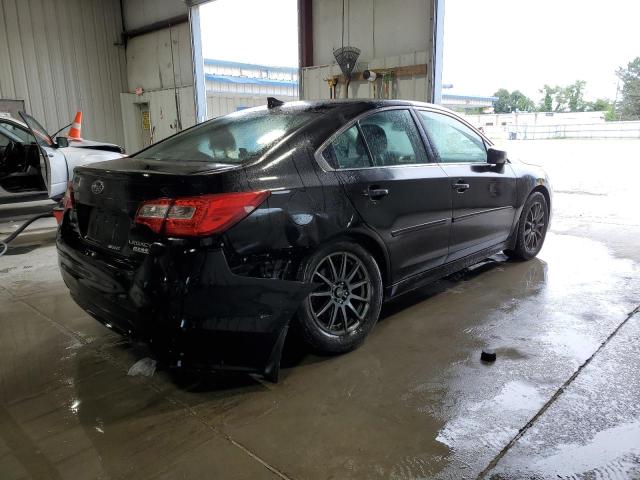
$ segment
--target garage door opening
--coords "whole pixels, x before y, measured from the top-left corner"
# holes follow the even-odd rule
[[[200,6],[200,27],[206,97],[207,118],[212,118],[254,106],[266,104],[267,96],[273,96],[285,101],[297,100],[299,95],[298,84],[298,21],[296,0],[275,0],[267,2],[260,0],[217,0]]]

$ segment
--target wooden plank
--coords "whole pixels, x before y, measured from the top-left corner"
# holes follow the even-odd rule
[[[373,68],[370,70],[382,75],[383,72],[393,72],[394,76],[399,77],[404,77],[422,75],[427,75],[427,64],[418,64],[414,65],[384,68]],[[362,72],[354,72],[351,81],[363,81]],[[337,78],[339,83],[346,83],[346,76],[342,75],[334,75],[333,78]]]

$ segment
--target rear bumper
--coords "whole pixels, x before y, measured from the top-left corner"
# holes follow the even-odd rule
[[[251,371],[277,377],[281,350],[289,322],[303,300],[314,287],[300,282],[239,276],[231,272],[221,249],[195,248],[180,246],[161,245],[136,265],[118,261],[73,239],[66,241],[61,228],[57,241],[61,274],[75,301],[101,323],[121,333],[148,342],[155,354],[171,365],[183,367]]]

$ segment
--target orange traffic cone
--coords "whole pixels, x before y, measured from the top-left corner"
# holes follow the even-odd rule
[[[75,116],[75,117],[68,134],[68,139],[73,140],[82,140],[81,135],[82,112],[78,111]]]

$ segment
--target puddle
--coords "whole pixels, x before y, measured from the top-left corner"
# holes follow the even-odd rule
[[[589,474],[588,478],[630,478],[629,473],[634,467],[640,471],[640,419],[633,422],[624,424],[599,432],[587,444],[566,444],[559,447],[557,453],[543,458],[531,464],[529,468],[545,478],[572,477],[578,474]]]

